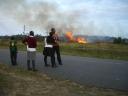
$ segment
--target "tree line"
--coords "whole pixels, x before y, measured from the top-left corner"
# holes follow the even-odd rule
[[[13,37],[17,40],[22,40],[27,36],[25,35],[19,34],[19,35],[6,36],[0,36],[0,39],[4,40],[8,40],[13,36],[15,36]],[[35,35],[38,41],[42,41],[43,40],[45,36],[37,35]]]
[[[116,44],[128,44],[128,39],[119,37],[115,38],[114,37],[113,43]]]

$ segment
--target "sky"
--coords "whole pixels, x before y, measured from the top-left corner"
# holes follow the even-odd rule
[[[46,35],[49,32],[50,28],[55,27],[58,33],[62,35],[67,32],[70,31],[74,33],[72,34],[89,35],[104,36],[119,37],[128,38],[128,0],[0,0],[0,35],[11,35],[22,34],[24,31],[24,24],[25,26],[25,31],[26,35],[29,31],[33,30],[36,34]]]

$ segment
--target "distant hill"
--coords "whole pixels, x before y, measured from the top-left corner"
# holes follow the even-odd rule
[[[87,41],[91,43],[96,42],[113,42],[114,38],[115,37],[102,36],[86,36],[84,37],[88,40]]]

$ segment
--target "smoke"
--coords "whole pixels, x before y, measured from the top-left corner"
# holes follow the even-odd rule
[[[5,16],[10,17],[20,24],[31,26],[35,28],[38,28],[41,32],[41,30],[50,31],[48,30],[52,27],[55,27],[58,31],[62,33],[68,31],[74,32],[77,28],[78,30],[79,24],[77,18],[78,18],[80,13],[79,12],[70,10],[66,11],[60,10],[60,8],[57,2],[50,2],[46,0],[42,0],[41,2],[34,2],[30,3],[26,0],[0,0],[0,12],[5,15]]]
[[[105,35],[114,36],[122,36],[126,37],[128,24],[127,25],[128,18],[127,20],[128,15],[127,8],[127,3],[125,4],[123,3],[125,2],[120,0],[120,2],[115,0],[114,1],[106,0],[90,0],[92,1],[84,0],[79,1],[77,0],[70,0],[63,4],[66,1],[62,0],[59,1],[55,0],[0,0],[0,18],[4,17],[12,21],[16,21],[16,23],[14,24],[25,25],[33,30],[37,30],[41,32],[49,32],[51,28],[51,27],[55,27],[60,34],[62,34],[68,32],[73,32],[74,35],[78,34],[83,35],[81,34],[92,35],[98,35],[107,36]],[[5,24],[9,20],[7,19],[6,22],[4,20],[0,25],[3,24],[8,25],[9,24]],[[67,9],[63,9],[62,6],[64,5],[64,8],[66,4]],[[116,4],[116,6],[114,2],[118,2]],[[10,33],[10,29],[8,27],[9,31]]]

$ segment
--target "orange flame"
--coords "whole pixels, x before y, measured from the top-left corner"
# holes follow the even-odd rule
[[[77,37],[76,40],[77,42],[83,44],[87,43],[85,39],[86,38],[81,37]]]
[[[66,32],[65,36],[67,37],[70,42],[75,42],[83,44],[87,43],[85,39],[86,38],[80,37],[75,38],[74,39],[73,34],[72,32]]]
[[[73,36],[73,33],[71,32],[66,32],[65,36],[67,37],[70,42],[74,41],[75,40]]]

